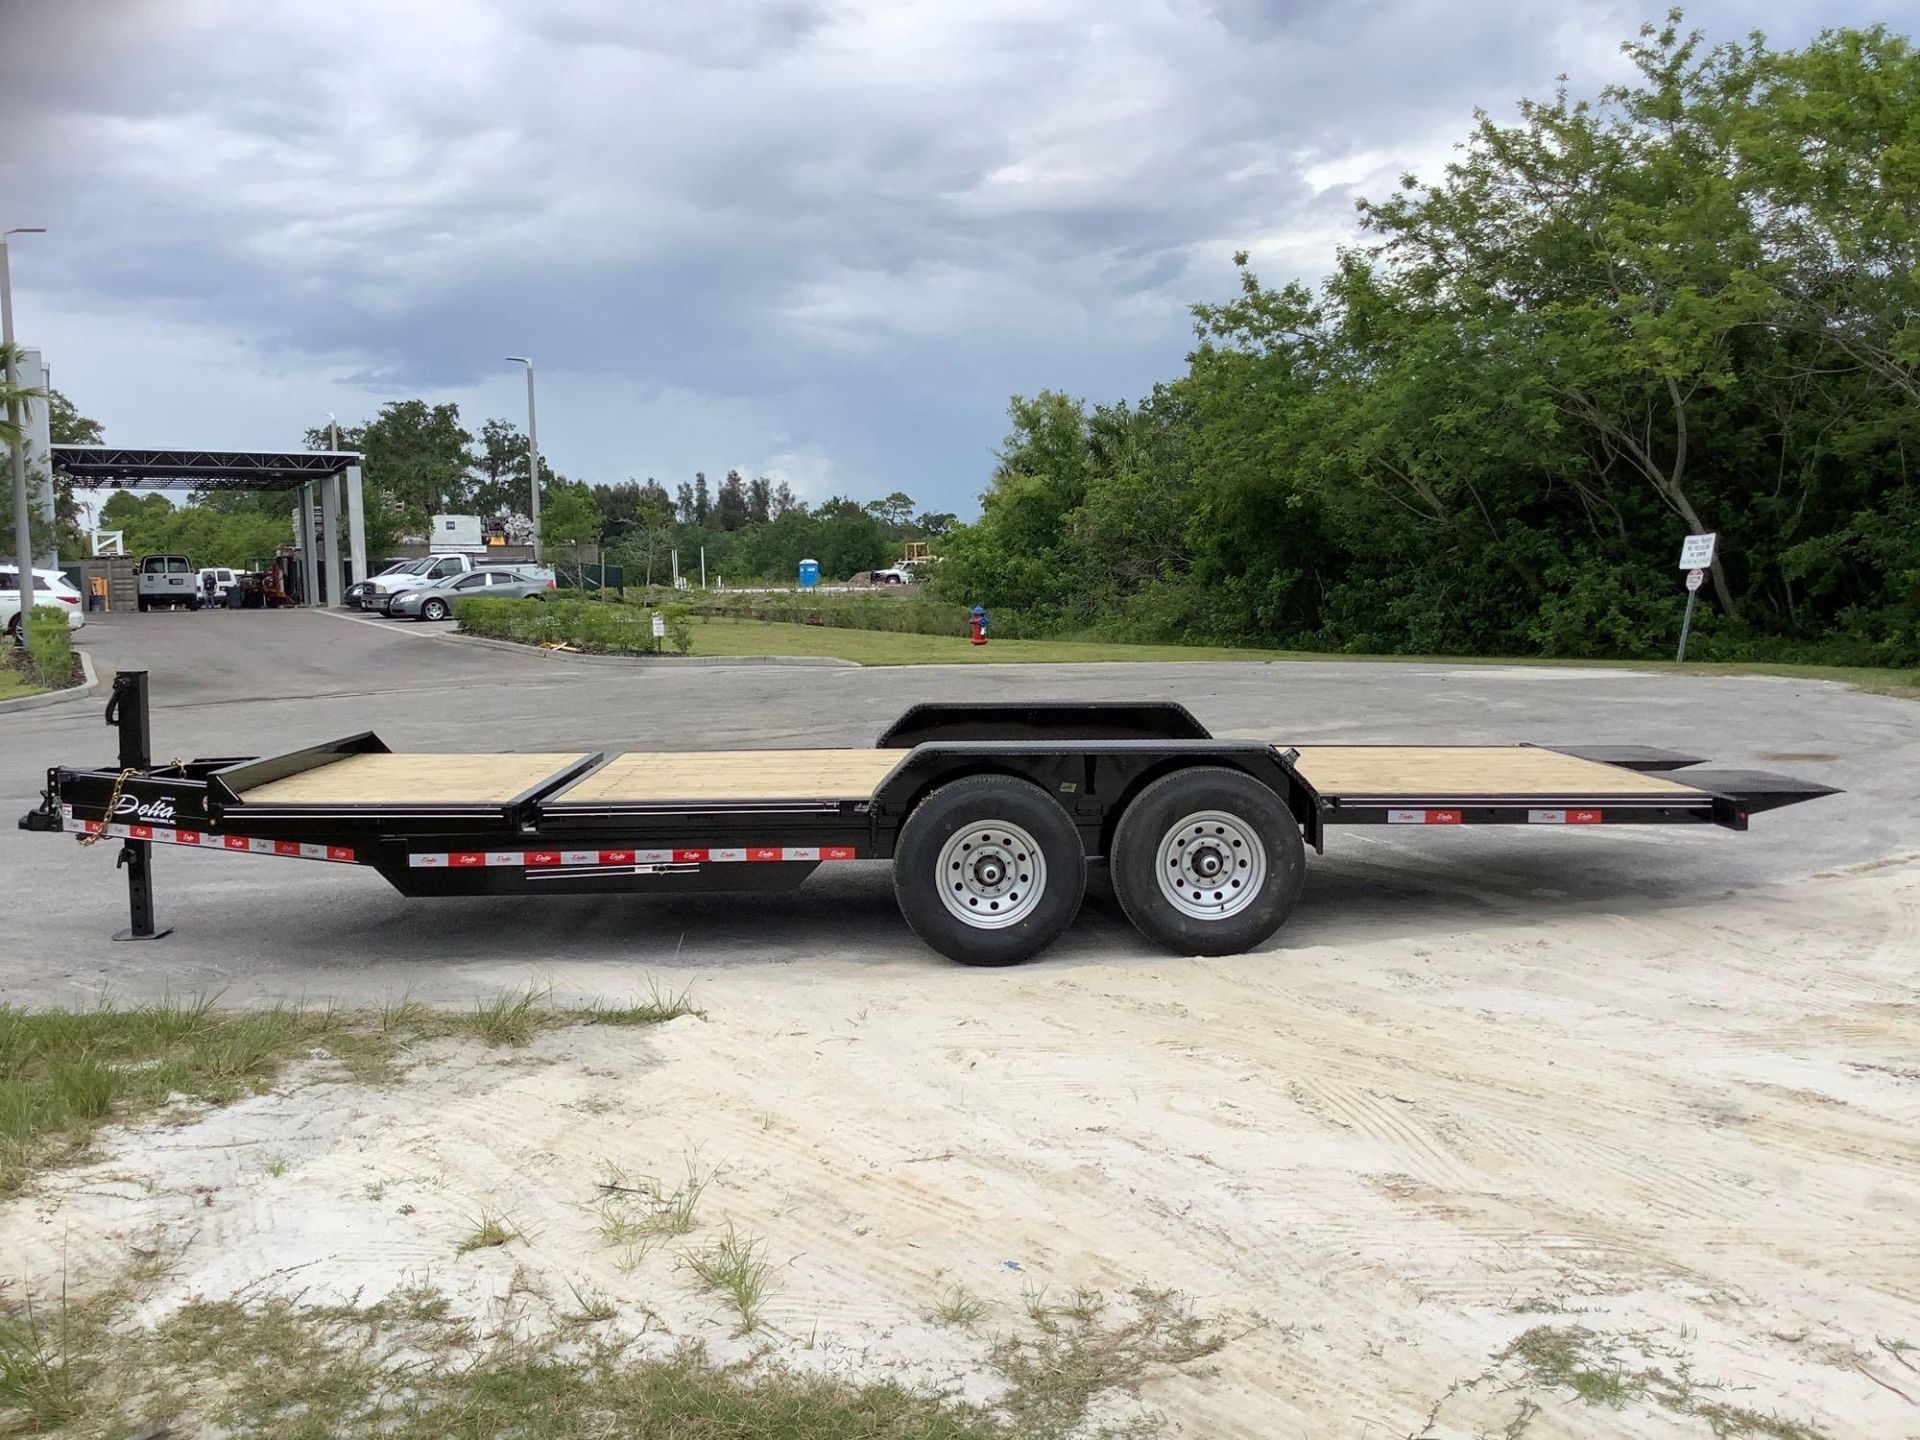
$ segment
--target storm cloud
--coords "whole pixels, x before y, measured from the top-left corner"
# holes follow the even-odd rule
[[[1626,5],[1440,0],[986,3],[637,5],[610,1],[253,4],[251,0],[0,0],[0,79],[10,130],[0,168],[0,223],[48,225],[13,251],[20,335],[46,352],[57,384],[123,443],[287,445],[331,410],[348,422],[401,395],[458,400],[469,420],[523,414],[513,353],[539,361],[543,448],[562,472],[596,481],[742,467],[786,477],[805,493],[908,491],[926,507],[971,510],[1012,394],[1049,386],[1104,400],[1137,395],[1177,370],[1190,340],[1188,305],[1229,292],[1233,251],[1248,248],[1267,279],[1319,274],[1353,233],[1353,196],[1383,193],[1404,169],[1433,174],[1483,105],[1498,112],[1566,76],[1582,92],[1624,75],[1617,45],[1657,11]],[[1912,19],[1911,5],[1716,3],[1689,18],[1725,39],[1757,26],[1795,43],[1823,24]]]

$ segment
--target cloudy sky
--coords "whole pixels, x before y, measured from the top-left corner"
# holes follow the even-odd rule
[[[330,411],[351,422],[396,397],[455,399],[468,421],[525,414],[516,353],[539,362],[542,448],[565,474],[598,481],[740,468],[783,477],[809,497],[905,490],[928,508],[973,510],[1012,395],[1050,386],[1100,400],[1135,396],[1178,370],[1190,338],[1187,305],[1229,293],[1233,250],[1251,249],[1265,278],[1320,274],[1351,229],[1354,195],[1383,193],[1402,170],[1436,171],[1480,104],[1498,111],[1566,75],[1584,92],[1622,75],[1618,44],[1663,7],[1602,0],[927,0],[923,3],[553,0],[0,0],[0,86],[10,123],[0,162],[0,226],[48,225],[12,247],[18,331],[46,352],[56,383],[122,443],[288,447]],[[1690,20],[1727,39],[1756,25],[1784,44],[1827,24],[1884,20],[1912,32],[1917,0],[1714,0],[1690,7]]]

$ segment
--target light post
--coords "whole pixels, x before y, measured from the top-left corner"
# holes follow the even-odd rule
[[[10,457],[20,603],[19,618],[22,637],[33,614],[34,584],[29,506],[26,486],[24,421],[17,395],[19,376],[16,358],[7,238],[20,233],[45,233],[44,227],[15,227],[0,233],[0,339],[4,340],[6,358],[5,375],[10,394],[8,420],[15,427],[16,438],[10,447]]]
[[[511,363],[521,363],[525,368],[527,392],[529,464],[531,487],[530,518],[533,530],[534,557],[537,562],[541,557],[540,522],[540,464],[537,436],[534,364],[530,357],[511,356],[505,358]]]

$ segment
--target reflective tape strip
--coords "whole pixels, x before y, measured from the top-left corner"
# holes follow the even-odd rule
[[[1459,825],[1463,822],[1460,810],[1438,809],[1403,809],[1387,811],[1387,824]]]
[[[1604,813],[1597,809],[1581,809],[1577,810],[1529,810],[1527,816],[1528,824],[1552,824],[1571,825],[1604,823]]]
[[[69,806],[63,812],[63,830],[157,843],[341,863],[355,863],[357,853],[351,848],[256,837],[226,836],[185,829],[143,825],[106,824],[73,818]]]
[[[858,858],[855,846],[789,847],[551,850],[484,852],[416,852],[407,856],[410,868],[469,868],[496,867],[536,869],[571,868],[626,868],[721,863],[846,861]]]

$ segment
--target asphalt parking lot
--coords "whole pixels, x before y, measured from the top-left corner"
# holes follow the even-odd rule
[[[1746,836],[1705,828],[1608,833],[1462,832],[1408,836],[1335,830],[1274,950],[1549,919],[1571,909],[1632,913],[1920,850],[1920,708],[1826,683],[1580,669],[1331,663],[852,668],[579,664],[446,640],[432,627],[305,612],[213,612],[99,616],[79,637],[99,665],[152,672],[156,754],[266,753],[370,728],[401,750],[623,749],[865,744],[908,703],[940,699],[1165,697],[1185,703],[1218,734],[1302,742],[1639,742],[1692,750],[1723,766],[1779,770],[1843,787],[1848,794],[1758,819]],[[553,896],[537,904],[495,899],[403,901],[370,872],[239,856],[158,853],[158,908],[175,934],[153,945],[113,945],[107,936],[125,922],[125,898],[109,845],[81,852],[68,840],[8,828],[0,839],[0,999],[76,1004],[105,991],[127,1000],[163,992],[362,1000],[406,990],[424,998],[460,997],[563,964],[573,977],[675,967],[792,965],[823,956],[896,971],[945,964],[915,942],[896,912],[886,867],[862,864],[818,873],[797,896],[747,901]],[[31,807],[49,764],[109,762],[113,746],[96,701],[0,716],[0,790],[17,813]],[[1150,953],[1115,913],[1091,904],[1070,936],[1036,963],[1058,967]]]

